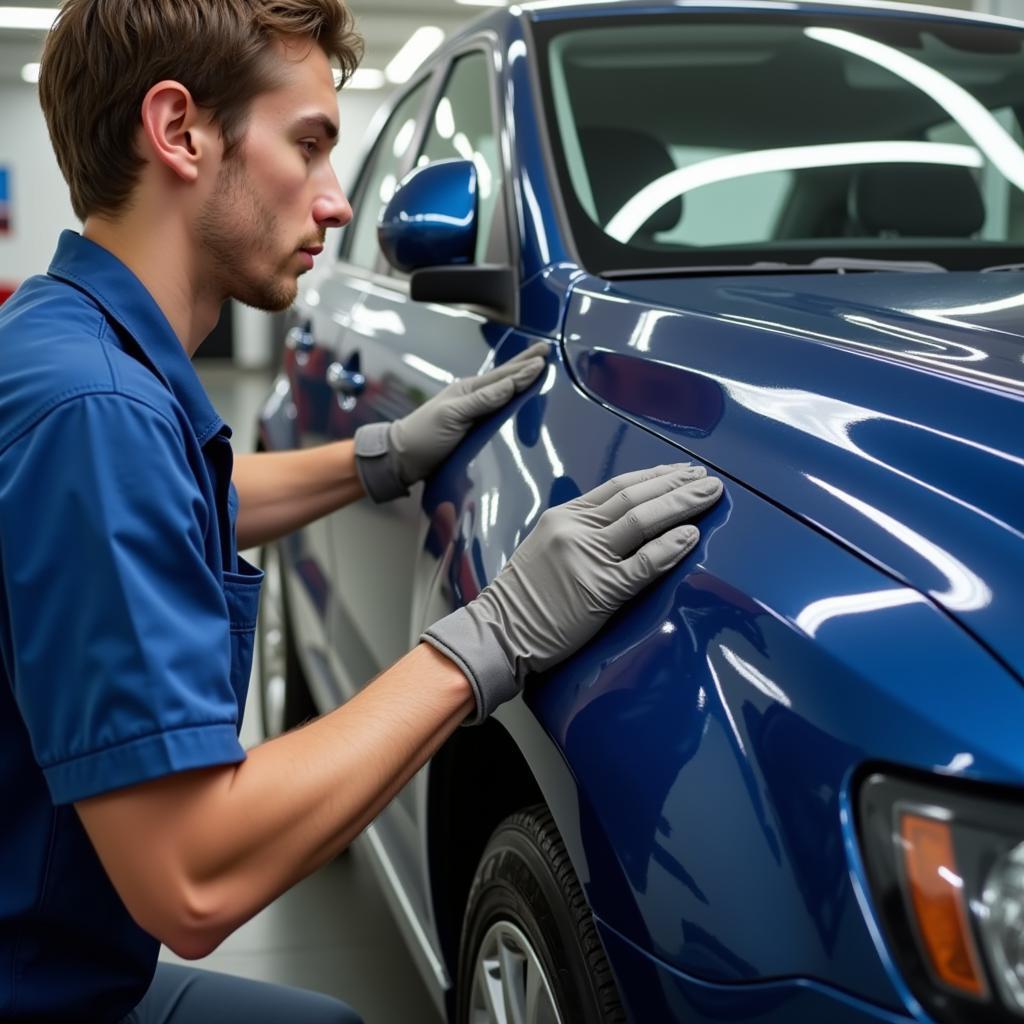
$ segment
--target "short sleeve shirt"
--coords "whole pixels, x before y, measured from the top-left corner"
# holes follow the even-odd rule
[[[158,944],[133,922],[103,870],[72,806],[73,802],[184,770],[243,761],[238,734],[248,681],[261,574],[239,559],[235,542],[230,433],[210,403],[186,353],[154,299],[131,271],[108,251],[72,232],[64,232],[47,275],[29,279],[0,310],[0,823],[0,1019],[118,1021],[143,997],[155,968]]]

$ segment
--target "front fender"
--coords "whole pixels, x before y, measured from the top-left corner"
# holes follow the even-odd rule
[[[970,751],[976,777],[1021,784],[1024,760],[1012,728],[1020,713],[994,717],[989,709],[1024,702],[1020,688],[966,633],[920,594],[890,579],[728,477],[724,500],[701,521],[702,541],[677,569],[637,598],[576,656],[528,685],[526,697],[499,712],[550,806],[596,915],[631,942],[687,975],[715,982],[747,982],[783,977],[812,978],[899,1010],[903,1001],[853,891],[839,811],[842,788],[857,764],[882,759],[931,771]],[[424,621],[472,599],[496,573],[547,506],[562,503],[617,473],[679,459],[679,450],[588,400],[554,364],[539,390],[473,434],[425,490],[424,560],[434,574]]]

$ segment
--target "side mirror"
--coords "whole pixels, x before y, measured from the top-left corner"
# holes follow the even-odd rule
[[[474,265],[478,231],[477,172],[473,162],[465,160],[447,160],[435,162],[413,170],[403,178],[392,198],[382,212],[378,224],[378,241],[389,263],[399,271],[410,274],[410,296],[417,301],[476,305],[497,313],[505,319],[515,320],[517,304],[516,278],[511,267]]]
[[[378,225],[379,244],[390,264],[405,274],[425,267],[464,265],[472,263],[476,247],[478,223],[477,212],[477,172],[472,162],[465,160],[446,160],[432,163],[411,171],[398,186],[392,198],[382,212]]]

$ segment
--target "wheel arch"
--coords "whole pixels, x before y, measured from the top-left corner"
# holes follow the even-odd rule
[[[428,794],[428,845],[431,897],[442,954],[452,978],[457,971],[462,920],[474,874],[490,836],[504,818],[525,806],[546,800],[532,770],[510,733],[493,718],[478,727],[459,730],[434,757],[430,768]]]

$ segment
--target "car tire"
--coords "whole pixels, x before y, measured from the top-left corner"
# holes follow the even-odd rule
[[[535,805],[506,818],[494,832],[484,852],[471,887],[462,933],[456,1018],[459,1024],[502,1024],[514,1021],[533,1024],[624,1024],[626,1017],[593,918],[555,823],[545,805]]]
[[[261,562],[265,577],[257,628],[258,672],[260,707],[264,738],[273,738],[317,716],[317,711],[308,690],[297,652],[291,627],[282,556],[277,544],[269,544],[261,552]]]

